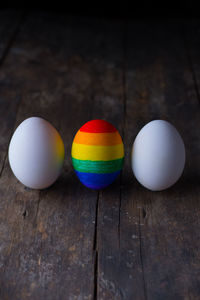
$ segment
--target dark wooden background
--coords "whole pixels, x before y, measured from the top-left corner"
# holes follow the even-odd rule
[[[200,299],[200,111],[200,23],[196,20],[185,21],[181,20],[124,20],[96,18],[39,12],[25,14],[18,11],[0,11],[0,299],[25,299],[116,300]],[[15,128],[26,118],[32,116],[40,116],[50,121],[60,132],[66,146],[66,157],[63,171],[58,181],[51,188],[41,191],[28,189],[18,182],[11,172],[7,157],[9,141]],[[133,141],[139,130],[148,122],[157,118],[168,120],[175,125],[183,137],[186,147],[187,160],[184,174],[178,183],[168,190],[160,192],[151,192],[140,186],[134,178],[131,170],[130,153]],[[70,156],[71,144],[75,133],[84,122],[97,118],[103,118],[113,123],[119,130],[124,140],[126,155],[125,164],[121,177],[107,189],[99,192],[89,190],[80,184],[73,171]]]

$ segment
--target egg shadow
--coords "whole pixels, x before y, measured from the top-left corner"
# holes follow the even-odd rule
[[[166,199],[167,202],[172,202],[176,205],[176,202],[183,201],[189,205],[191,204],[191,200],[199,202],[198,196],[199,190],[199,183],[200,179],[199,176],[195,176],[195,169],[193,173],[191,170],[187,169],[183,173],[179,180],[172,186],[164,190],[160,191],[152,191],[146,188],[139,183],[133,174],[132,170],[123,170],[121,181],[122,197],[122,202],[124,197],[129,201],[140,201],[148,205],[151,201],[151,204],[160,199]]]

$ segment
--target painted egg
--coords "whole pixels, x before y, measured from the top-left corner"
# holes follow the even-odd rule
[[[174,184],[180,177],[183,171],[185,163],[185,147],[182,139],[179,133],[173,125],[166,121],[162,120],[154,120],[144,126],[137,135],[132,148],[132,166],[133,172],[137,180],[145,187],[154,191],[160,191],[168,188]]]
[[[113,125],[108,122],[104,120],[91,120],[83,125],[79,130],[75,136],[72,145],[71,156],[72,154],[72,163],[76,173],[79,179],[86,187],[97,190],[105,188],[113,182],[119,174],[121,170],[123,165],[124,155],[124,146],[121,137],[119,133]]]
[[[43,189],[48,187],[54,183],[60,174],[64,160],[64,145],[61,137],[57,130],[47,121],[38,117],[32,117],[23,121],[16,129],[11,139],[9,147],[9,154],[8,152],[10,166],[14,174],[20,182],[22,182],[27,187],[35,189]]]

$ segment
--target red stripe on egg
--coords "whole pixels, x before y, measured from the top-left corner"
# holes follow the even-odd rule
[[[83,125],[80,129],[80,131],[84,132],[93,133],[110,133],[115,132],[117,131],[115,127],[110,123],[104,120],[100,120],[99,119],[95,120],[92,120]]]

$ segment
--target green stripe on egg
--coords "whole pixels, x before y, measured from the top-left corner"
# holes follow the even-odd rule
[[[100,161],[82,160],[76,159],[72,157],[72,163],[75,170],[80,172],[89,173],[94,173],[99,174],[110,173],[118,171],[122,169],[124,158],[116,159],[117,160],[104,161]]]

